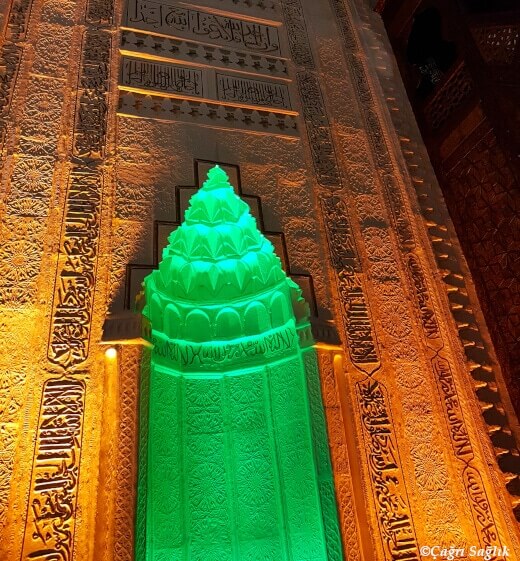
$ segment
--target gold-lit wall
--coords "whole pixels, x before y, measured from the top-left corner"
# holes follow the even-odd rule
[[[507,435],[513,457],[520,433],[449,217],[414,121],[380,21],[366,0],[203,0],[189,5],[173,0],[6,0],[0,3],[0,222],[0,560],[128,561],[132,560],[140,361],[149,351],[139,338],[139,318],[129,311],[143,276],[157,264],[165,233],[179,222],[188,194],[199,185],[209,161],[225,164],[236,187],[255,207],[261,226],[283,256],[286,269],[302,287],[312,308],[345,560],[426,559],[421,546],[508,546],[508,560],[520,559],[520,535],[512,509],[519,504],[501,447],[494,447],[489,433]],[[494,395],[491,403],[481,399],[483,385]]]

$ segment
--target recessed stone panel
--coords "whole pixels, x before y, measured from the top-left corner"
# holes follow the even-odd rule
[[[186,38],[207,43],[243,49],[258,53],[280,54],[280,46],[278,30],[275,26],[244,19],[240,19],[176,5],[170,2],[142,0],[128,0],[123,25],[128,28],[157,33],[174,37]]]
[[[239,103],[271,107],[283,109],[291,109],[288,89],[286,85],[271,82],[240,78],[233,76],[221,74],[217,74],[217,96],[220,101]]]
[[[144,89],[173,94],[179,94],[194,97],[203,97],[204,90],[201,70],[174,65],[126,58],[123,58],[121,69],[121,85],[133,88]]]

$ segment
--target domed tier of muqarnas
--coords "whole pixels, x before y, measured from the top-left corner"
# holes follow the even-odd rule
[[[297,285],[287,277],[271,243],[260,232],[247,204],[235,194],[224,171],[218,166],[210,170],[207,181],[192,198],[183,223],[170,235],[160,266],[144,280],[145,306],[143,313],[150,323],[153,347],[150,372],[141,401],[141,435],[137,522],[136,561],[330,561],[342,559],[332,478],[318,378],[306,304]]]

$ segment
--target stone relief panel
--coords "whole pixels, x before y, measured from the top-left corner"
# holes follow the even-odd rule
[[[107,112],[108,108],[107,99],[109,84],[109,60],[111,45],[111,37],[107,32],[90,30],[85,33],[84,38],[79,86],[81,94],[78,98],[76,118],[74,130],[74,155],[83,158],[99,158],[103,156],[107,127]]]
[[[171,3],[160,0],[156,1],[146,0],[128,0],[123,23],[124,27],[175,37],[187,39],[260,53],[277,55],[281,54],[277,27],[249,20],[245,20],[194,9],[187,8]]]
[[[278,109],[291,109],[289,95],[289,91],[286,85],[250,79],[245,79],[217,73],[217,97],[220,101],[240,103],[241,104],[271,107]]]
[[[47,257],[49,217],[52,211],[58,167],[56,163],[64,98],[64,83],[60,79],[58,66],[53,63],[55,53],[44,38],[50,28],[65,41],[60,42],[61,69],[67,62],[70,46],[67,42],[70,36],[65,28],[60,35],[56,27],[39,19],[40,10],[46,7],[47,2],[8,1],[3,3],[1,10],[6,13],[6,28],[0,24],[3,33],[0,52],[0,115],[0,166],[3,182],[0,197],[0,231],[2,240],[0,251],[0,305],[1,309],[0,366],[0,558],[16,558],[22,546],[24,515],[27,508],[26,493],[30,481],[31,457],[19,460],[26,451],[30,454],[31,438],[27,439],[28,430],[32,430],[30,411],[32,397],[27,390],[39,383],[38,377],[43,368],[37,361],[45,343],[36,328],[44,321],[42,310],[45,300],[39,297],[38,291],[46,272],[42,265]],[[42,54],[46,50],[48,63],[44,64]]]
[[[117,464],[117,497],[114,516],[115,520],[114,551],[113,561],[134,561],[134,526],[135,504],[135,492],[137,481],[137,466],[134,459],[137,455],[138,439],[138,426],[140,365],[142,352],[140,347],[134,346],[123,346],[120,351],[121,355],[119,367],[119,385],[121,393],[118,415],[118,443],[119,441]]]
[[[328,118],[325,113],[323,98],[320,90],[318,78],[312,72],[298,72],[298,89],[301,97],[303,108],[303,114],[307,127],[307,131],[315,169],[319,184],[332,190],[341,188],[341,179],[329,125]]]
[[[193,97],[204,97],[204,91],[201,70],[193,69],[170,64],[157,63],[133,59],[123,58],[121,65],[121,76],[120,85],[125,86],[139,88],[160,92],[178,94]]]
[[[128,0],[125,7],[124,26],[121,43],[123,58],[120,77],[120,114],[186,122],[206,126],[233,128],[246,131],[297,136],[296,113],[292,107],[287,61],[281,55],[278,23],[237,14],[237,18],[229,16],[229,12],[205,11],[162,1]],[[260,79],[266,76],[285,79],[279,82]],[[225,70],[235,70],[241,74],[227,74]],[[158,96],[170,98],[161,100]]]
[[[22,61],[24,46],[23,44],[26,38],[27,30],[33,4],[33,0],[14,0],[7,16],[7,21],[5,37],[3,44],[0,51],[0,67],[4,69],[0,82],[0,157],[2,154],[6,138],[8,126],[8,116],[10,112],[13,94]]]
[[[35,301],[37,283],[42,259],[47,220],[52,202],[53,181],[55,176],[55,158],[63,100],[62,85],[59,81],[43,76],[30,78],[26,102],[18,122],[20,154],[8,159],[4,169],[10,171],[10,176],[6,175],[6,189],[3,209],[4,213],[3,224],[5,242],[0,249],[1,260],[0,266],[5,273],[0,280],[0,302],[10,307],[18,308],[29,305]],[[40,111],[45,111],[47,118],[42,120]]]
[[[339,297],[339,306],[350,359],[362,378],[357,385],[357,409],[361,417],[367,457],[367,475],[370,482],[376,523],[382,537],[381,543],[384,556],[389,559],[418,559],[418,546],[405,483],[405,475],[397,449],[397,438],[392,420],[390,401],[386,387],[379,379],[381,375],[381,358],[366,291],[363,267],[349,220],[348,204],[343,192],[339,167],[330,125],[325,110],[320,80],[314,72],[315,67],[300,1],[284,0],[282,5],[287,27],[289,43],[294,62],[302,69],[297,73],[303,114],[310,142],[310,149],[313,157],[316,181],[320,187],[321,210]],[[379,500],[381,488],[385,488],[384,495],[393,497],[391,503]],[[372,414],[377,418],[373,423],[370,419]],[[399,519],[399,531],[395,525]],[[385,456],[389,459],[386,467]],[[385,473],[387,467],[391,472]]]
[[[27,374],[24,369],[14,370],[7,370],[2,367],[0,374],[0,532],[4,532],[7,521],[7,512],[9,505],[9,495],[14,464],[16,447],[20,432],[27,379]]]
[[[67,204],[64,217],[62,243],[63,253],[59,261],[59,274],[56,281],[51,329],[49,339],[48,358],[51,362],[66,368],[80,364],[87,359],[90,341],[90,333],[96,276],[100,229],[100,216],[103,182],[101,174],[88,168],[79,168],[71,172]]]
[[[319,349],[318,358],[323,402],[325,411],[331,459],[334,472],[334,479],[343,545],[343,549],[347,554],[349,560],[356,561],[362,559],[358,521],[356,517],[354,492],[351,469],[348,452],[345,412],[340,401],[340,378],[343,374],[342,365],[342,352],[328,351]]]
[[[275,110],[295,112],[291,110],[289,91],[286,84],[263,81],[231,75],[221,74],[211,69],[201,70],[197,68],[142,60],[123,57],[121,65],[120,86],[123,89],[151,90],[157,94],[172,95],[184,98],[198,98],[219,101],[234,105],[267,107]]]
[[[69,83],[61,80],[64,105],[60,108],[62,123],[53,107],[48,108],[49,117],[56,116],[54,131],[59,141],[52,147],[52,136],[47,137],[46,122],[22,130],[20,146],[39,155],[34,169],[50,175],[47,167],[40,164],[48,158],[50,165],[59,153],[54,180],[51,176],[45,183],[47,190],[53,188],[52,219],[49,225],[47,242],[52,269],[44,275],[49,282],[41,288],[40,301],[45,307],[50,325],[47,343],[33,378],[39,393],[39,414],[34,420],[36,425],[34,450],[29,443],[23,448],[28,460],[28,500],[24,518],[17,522],[23,532],[22,544],[15,544],[21,560],[37,558],[72,560],[87,557],[90,546],[85,547],[91,514],[81,507],[95,476],[97,435],[90,429],[84,443],[83,423],[97,428],[96,412],[86,404],[97,401],[99,389],[96,368],[92,366],[91,336],[95,325],[100,323],[94,312],[94,295],[102,296],[104,278],[97,275],[97,268],[101,245],[101,220],[104,190],[110,174],[105,163],[109,105],[111,33],[101,27],[112,25],[114,2],[90,0],[72,6],[65,1],[56,9],[51,9],[52,1],[46,2],[42,12],[44,22],[37,43],[38,49],[50,49],[52,58],[55,49],[44,34],[54,32],[59,25],[69,26],[55,43],[63,42],[76,53],[77,61]],[[47,65],[40,55],[34,59],[37,68],[63,78],[65,69],[70,70],[68,52],[61,52],[64,61]],[[72,17],[80,17],[85,25],[72,34]],[[23,202],[19,180],[13,183],[13,196]],[[32,109],[27,108],[24,118],[29,125],[33,118]],[[36,204],[33,211],[40,220],[45,210]],[[47,113],[45,98],[38,100],[40,111]],[[85,461],[90,469],[80,475],[80,467]],[[40,181],[30,172],[31,183],[35,185]],[[42,197],[39,191],[31,197],[37,201]],[[26,220],[33,217],[25,210]],[[50,150],[53,156],[43,157]],[[49,94],[47,102],[54,103]]]
[[[40,218],[30,216],[17,218],[14,216],[5,218],[2,225],[3,235],[3,240],[0,252],[0,304],[12,309],[19,309],[33,302],[35,296],[34,292],[37,279],[40,269],[40,261],[43,244],[44,227]],[[15,205],[22,215],[27,211],[22,200],[21,205]],[[29,212],[34,215],[36,205],[31,205]]]

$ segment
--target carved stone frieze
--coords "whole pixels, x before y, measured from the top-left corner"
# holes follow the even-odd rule
[[[292,60],[296,65],[310,70],[314,70],[314,61],[309,41],[308,40],[308,34],[302,7],[300,0],[283,0],[281,2],[287,34],[288,36],[291,55]]]
[[[305,121],[316,174],[320,185],[332,190],[341,188],[341,179],[330,129],[317,76],[306,70],[297,74],[298,87],[303,107],[303,116]]]
[[[201,10],[192,9],[161,0],[128,0],[124,20],[124,27],[175,37],[194,40],[212,44],[241,49],[257,53],[280,55],[280,45],[277,28],[271,25],[219,15]]]
[[[291,111],[291,105],[288,87],[285,83],[269,82],[248,77],[220,73],[212,69],[201,69],[197,67],[191,67],[123,57],[120,76],[120,85],[121,89],[140,90],[150,90],[157,95],[172,96],[189,99],[198,98],[248,107],[253,106],[265,107],[283,111]]]
[[[430,368],[442,399],[455,456],[467,465],[461,465],[459,472],[463,479],[477,534],[482,545],[500,545],[500,540],[491,509],[483,512],[483,505],[489,503],[482,477],[475,466],[467,467],[474,457],[469,441],[461,406],[461,398],[457,394],[456,384],[448,349],[442,335],[419,257],[414,252],[417,245],[415,239],[409,212],[404,201],[401,184],[398,180],[397,168],[392,158],[388,142],[383,131],[384,126],[376,108],[373,92],[359,53],[359,42],[354,40],[353,27],[344,0],[330,0],[343,34],[345,54],[356,88],[356,92],[366,125],[371,152],[376,162],[384,197],[393,228],[397,235],[398,251],[393,250],[390,239],[383,241],[380,236],[378,244],[374,245],[374,238],[370,227],[361,228],[371,263],[387,261],[385,269],[397,259],[393,255],[398,255],[402,263],[408,270],[408,285],[415,294],[416,316],[422,327],[422,338],[427,349]],[[380,294],[381,302],[393,303],[393,314],[384,313],[382,324],[388,334],[398,342],[405,343],[402,347],[392,345],[391,351],[396,359],[416,360],[414,356],[400,355],[406,348],[419,348],[411,333],[394,332],[394,325],[411,325],[406,302],[399,291],[392,296],[388,293],[387,286],[380,284],[389,280],[374,275],[376,292]],[[411,429],[408,434],[410,441],[414,442],[414,434]],[[466,478],[466,473],[472,473],[471,486]],[[416,468],[420,457],[412,455]],[[403,391],[403,397],[407,402],[409,393]],[[389,251],[385,258],[380,251]],[[481,500],[474,500],[474,496],[479,496]],[[403,303],[400,310],[399,299]],[[420,448],[415,447],[416,455]]]
[[[385,552],[389,555],[389,559],[420,559],[415,535],[407,503],[405,499],[406,490],[398,488],[403,484],[400,480],[399,466],[400,462],[398,448],[394,433],[393,424],[388,411],[388,398],[384,385],[374,379],[367,379],[356,384],[356,389],[360,410],[370,475],[374,487],[377,491],[375,496],[378,507],[378,521]],[[392,500],[387,499],[392,496]]]
[[[109,25],[113,23],[114,11],[114,0],[89,0],[87,5],[86,20],[89,24],[96,25]]]
[[[287,61],[281,58],[235,50],[231,50],[215,46],[211,46],[201,43],[173,38],[167,38],[150,34],[123,30],[121,40],[121,48],[124,54],[145,54],[149,56],[158,57],[208,66],[267,75],[284,78],[288,77]]]
[[[325,408],[331,458],[334,471],[334,478],[344,551],[348,553],[348,559],[352,561],[359,561],[361,557],[359,538],[354,502],[354,494],[351,471],[348,456],[345,423],[341,407],[339,390],[336,375],[341,373],[334,371],[334,355],[329,351],[318,351],[318,356],[323,403]]]
[[[47,350],[48,367],[53,371],[60,366],[62,377],[47,378],[43,385],[36,436],[21,559],[57,559],[71,561],[77,558],[75,533],[80,515],[78,501],[83,440],[83,421],[88,400],[87,385],[92,379],[90,370],[77,370],[79,364],[84,367],[89,355],[101,231],[101,213],[106,147],[111,37],[109,32],[101,30],[99,26],[110,25],[113,17],[113,2],[90,0],[85,3],[85,29],[79,45],[81,55],[76,86],[76,111],[70,111],[73,123],[68,133],[71,140],[66,156],[69,161],[63,204],[61,238],[54,243],[58,250],[57,267],[50,310],[50,328]],[[37,185],[35,181],[29,177],[28,185]]]
[[[171,64],[165,64],[133,59],[123,58],[121,68],[121,85],[134,88],[140,88],[160,92],[177,94],[192,97],[204,97],[204,91],[202,77],[202,71],[198,69],[179,66]]]
[[[371,374],[380,368],[380,361],[377,340],[373,329],[371,315],[365,294],[361,274],[361,265],[351,228],[348,220],[347,209],[343,200],[339,196],[322,197],[322,210],[327,226],[327,230],[332,266],[337,274],[338,288],[348,342],[348,349],[351,360],[364,372]]]
[[[80,77],[79,83],[76,120],[74,128],[74,155],[81,158],[99,158],[103,156],[106,135],[107,121],[107,102],[111,38],[109,34],[103,31],[93,30],[86,30],[84,37]]]
[[[118,417],[119,421],[118,426],[117,489],[118,496],[115,505],[114,561],[133,561],[135,502],[135,489],[137,481],[137,466],[134,459],[137,455],[138,439],[139,386],[141,359],[142,352],[140,346],[123,346],[120,351],[119,384],[121,395]]]
[[[67,201],[64,217],[62,240],[61,244],[62,252],[59,262],[58,276],[56,281],[48,355],[50,361],[65,368],[78,365],[84,362],[88,357],[96,275],[101,216],[101,203],[103,180],[100,172],[86,167],[79,167],[71,172]]]
[[[137,116],[158,119],[178,121],[216,127],[223,127],[269,134],[273,134],[293,137],[298,135],[296,120],[294,116],[260,109],[256,110],[206,102],[199,102],[188,100],[173,99],[130,92],[127,92],[120,96],[118,113],[122,115]]]
[[[43,247],[42,237],[44,229],[40,218],[34,216],[34,206],[30,204],[30,216],[23,216],[28,213],[25,203],[21,202],[15,210],[20,211],[20,215],[6,218],[3,223],[3,240],[0,249],[0,303],[8,308],[18,309],[27,305],[34,301],[35,284],[40,270],[41,254]]]
[[[1,369],[0,374],[0,531],[4,528],[7,522],[7,512],[11,482],[14,465],[16,447],[20,432],[24,402],[24,391],[27,380],[27,374],[23,369],[10,371]]]

